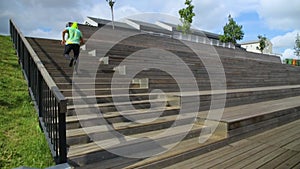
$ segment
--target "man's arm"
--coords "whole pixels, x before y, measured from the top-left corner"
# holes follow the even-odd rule
[[[62,33],[62,39],[61,44],[64,45],[65,45],[66,40],[65,39],[65,34],[69,32],[68,31],[66,28]]]
[[[80,39],[80,45],[83,45],[84,43],[84,41],[82,37]]]
[[[83,35],[81,31],[80,32],[80,45],[83,45],[84,44]]]

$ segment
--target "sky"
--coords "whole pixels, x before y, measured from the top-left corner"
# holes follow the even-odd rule
[[[195,6],[194,11],[196,15],[193,20],[192,27],[218,34],[223,34],[223,27],[228,21],[229,13],[237,23],[243,26],[242,30],[245,34],[243,40],[237,42],[240,43],[254,40],[258,40],[257,36],[262,35],[270,39],[273,45],[273,53],[282,54],[282,59],[289,58],[297,58],[294,54],[294,47],[297,34],[300,33],[300,1],[298,0],[200,0],[193,0],[192,3]],[[98,18],[111,19],[110,8],[106,0],[0,0],[0,34],[9,35],[8,29],[9,27],[8,22],[11,17],[21,30],[25,36],[59,39],[64,28],[67,22],[72,21],[83,23],[86,17],[89,16]],[[146,13],[160,13],[170,15],[179,18],[178,10],[184,7],[185,0],[117,0],[114,6],[115,20],[117,20],[134,15]]]

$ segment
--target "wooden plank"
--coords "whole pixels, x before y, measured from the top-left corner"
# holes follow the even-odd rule
[[[106,125],[100,125],[97,122],[98,126],[95,126],[82,128],[67,130],[67,137],[73,137],[78,136],[95,133],[108,132],[111,130],[107,128]],[[117,123],[113,123],[114,130],[119,130],[127,128],[136,128],[140,126],[144,126],[146,124],[139,123],[125,122],[121,122]],[[178,115],[174,115],[174,116],[169,117],[166,119],[155,120],[154,122],[147,123],[147,125],[154,124],[159,124],[176,120],[177,116]]]
[[[284,137],[281,137],[281,139],[276,139],[278,140],[277,143],[274,139],[275,142],[270,142],[271,144],[279,146],[285,148],[292,150],[296,150],[293,148],[298,145],[300,144],[300,130],[297,131],[299,132],[292,132],[295,134],[292,134],[292,133]],[[290,145],[291,146],[289,146],[286,145]],[[288,146],[287,147],[286,147],[284,146]],[[295,146],[293,146],[294,144]]]
[[[294,139],[295,141],[295,137],[299,136],[300,130],[293,130],[291,131],[286,131],[286,134],[285,132],[284,137],[279,137],[280,132],[276,135],[271,136],[264,141],[265,144],[277,146],[281,147],[293,141]],[[258,141],[260,141],[259,139]]]
[[[236,163],[244,161],[247,157],[250,157],[255,154],[261,151],[266,149],[268,146],[261,144],[263,145],[261,145],[250,150],[240,154],[236,154],[235,152],[230,153],[232,154],[227,154],[226,156],[215,160],[211,163],[201,164],[201,167],[206,168],[226,168],[230,166],[230,168],[232,167],[231,165]]]
[[[224,147],[220,149],[195,157],[179,163],[172,165],[166,168],[191,168],[195,167],[202,168],[210,167],[217,168],[245,168],[249,169],[263,167],[269,168],[275,167],[286,161],[297,166],[300,161],[299,158],[295,158],[294,156],[299,154],[299,152],[289,150],[282,148],[278,145],[268,145],[267,143],[271,141],[275,138],[279,137],[284,139],[286,134],[290,135],[292,137],[296,136],[299,130],[297,129],[299,126],[300,120],[288,124],[265,132],[255,136],[250,137],[249,139],[244,139],[240,141],[234,143],[229,146]],[[257,144],[264,145],[265,149],[256,148],[250,149],[244,153],[238,153],[234,156],[232,156],[238,149],[242,149],[252,143]],[[234,151],[231,150],[236,147],[234,144],[241,145]],[[288,133],[293,132],[292,135]],[[225,154],[223,156],[218,154]],[[284,140],[279,139],[280,141]]]
[[[153,121],[147,123],[143,123],[125,122],[113,123],[112,125],[114,128],[114,130],[119,130],[132,128],[132,129],[140,127],[154,125],[158,125],[164,123],[172,122],[176,120],[180,120],[178,121],[184,120],[188,120],[193,118],[193,113],[189,113],[189,115],[187,114],[185,114],[184,118],[183,116],[181,117],[177,115],[173,115],[169,116],[161,117]],[[109,129],[104,125],[97,125],[99,126],[95,126],[82,128],[67,130],[67,137],[72,137],[89,134],[109,131]]]
[[[176,110],[180,109],[180,107],[174,106],[170,107],[168,107],[162,108],[158,107],[158,108],[145,109],[141,109],[129,111],[120,111],[110,112],[106,112],[103,114],[101,115],[105,118],[109,118],[118,117],[124,115],[138,115],[152,113],[166,111],[172,110]],[[87,120],[91,119],[100,118],[100,116],[95,113],[89,113],[90,109],[86,109],[87,113],[78,115],[68,116],[66,118],[66,122],[69,123],[73,122],[77,122],[81,120]],[[82,109],[81,112],[83,111]]]
[[[289,150],[281,154],[275,158],[271,160],[267,163],[260,167],[258,168],[263,169],[267,169],[274,168],[285,162],[287,160],[296,155],[298,152],[293,151]]]
[[[109,129],[104,125],[100,126],[95,126],[83,128],[79,128],[75,129],[67,130],[66,133],[67,138],[79,136],[89,134],[103,132],[109,131]]]
[[[294,136],[292,141],[282,147],[283,148],[296,151],[300,151],[300,136],[299,134]]]
[[[212,151],[214,152],[209,152],[199,156],[193,157],[195,158],[188,159],[184,161],[177,163],[174,165],[168,166],[170,167],[166,167],[163,169],[171,169],[175,168],[176,165],[176,168],[189,168],[193,167],[191,165],[195,163],[201,158],[201,159],[204,158],[210,157],[214,155],[211,154],[217,154],[216,151]],[[223,151],[232,148],[229,146],[225,146],[225,147],[218,149],[222,151],[223,149]],[[218,150],[217,152],[219,152]]]
[[[208,90],[210,91],[201,91],[183,92],[169,92],[165,94],[172,95],[185,97],[198,96],[211,96],[212,92],[214,94],[222,94],[221,91],[214,91]],[[107,97],[111,97],[111,95],[92,95],[88,96],[79,96],[65,97],[68,99],[72,99],[89,98],[94,98]],[[149,93],[133,93],[131,94],[126,94],[127,95],[134,96],[140,96],[149,95]],[[84,89],[84,88],[82,89],[83,91],[88,90],[96,90],[94,91],[101,90],[112,90],[111,88],[104,88],[88,89]],[[233,92],[232,93],[240,93],[238,98],[240,98],[242,93],[248,92],[252,92],[251,90],[249,91],[241,91],[237,90]],[[109,85],[111,83],[105,82],[107,83],[89,84],[92,86],[96,85],[103,84]],[[74,91],[71,89],[61,89],[61,91]],[[60,84],[64,84],[72,86],[72,84],[66,83],[62,83]],[[230,91],[227,91],[227,95],[231,93]],[[120,88],[119,90],[126,89],[128,88]],[[114,90],[118,90],[119,89],[117,87],[116,89],[112,89]],[[85,83],[81,84],[79,85],[85,85]],[[157,93],[150,93],[155,95]],[[139,88],[132,88],[135,89],[141,89]],[[119,96],[121,96],[125,95],[123,94]],[[158,92],[157,94],[159,94]],[[116,95],[118,96],[120,95]],[[246,96],[248,96],[247,94]],[[231,110],[233,110],[232,108]],[[87,84],[88,86],[88,83]]]
[[[229,151],[228,153],[223,154],[223,152],[219,152],[220,155],[216,154],[218,155],[208,158],[210,159],[206,159],[202,160],[202,159],[196,161],[192,166],[192,168],[200,168],[198,167],[208,168],[225,161],[232,158],[236,156],[240,156],[240,155],[248,152],[251,150],[257,148],[255,147],[260,147],[260,149],[263,145],[255,143],[251,144],[248,144],[241,148],[241,147],[233,151]],[[231,150],[233,150],[232,148]]]
[[[112,139],[108,139],[99,141],[95,141],[90,143],[72,146],[70,147],[69,151],[68,156],[71,157],[77,156],[90,153],[95,152],[102,150],[102,148],[98,145],[109,144],[116,140],[115,139],[114,137],[112,142]],[[160,130],[152,131],[146,133],[136,134],[128,136],[126,136],[123,138],[127,140],[125,141],[132,141],[132,144],[136,138],[155,137],[155,139],[165,139],[174,135],[176,134],[174,133],[169,133],[162,135],[158,135],[161,133],[167,130],[168,129],[164,129]],[[180,130],[183,128],[187,128],[185,127],[190,125],[185,125],[187,126],[182,126],[174,127],[174,131],[175,130],[179,132],[176,132],[177,135],[181,134],[185,134],[186,132],[185,130],[181,131]],[[197,130],[206,128],[204,126],[194,125],[190,132],[196,131]],[[118,147],[125,146],[120,143],[117,147]]]
[[[104,112],[106,113],[102,115],[106,118],[110,118],[115,117],[122,115],[140,115],[144,113],[145,113],[145,114],[165,111],[178,110],[181,108],[177,106],[173,106],[171,107],[160,107],[148,109],[140,109],[128,111],[111,112]]]
[[[168,151],[165,153],[145,159],[135,164],[129,166],[126,168],[139,168],[139,167],[143,168],[143,166],[148,165],[152,163],[156,163],[160,161],[167,160],[170,158],[176,157],[180,159],[185,158],[186,154],[192,152],[192,154],[195,150],[197,154],[198,151],[196,150],[207,152],[208,150],[206,149],[215,149],[214,147],[210,147],[209,145],[219,141],[220,141],[223,146],[223,144],[227,144],[219,140],[221,140],[225,139],[223,137],[219,137],[214,135],[208,139],[205,143],[200,144],[199,142],[199,138],[194,138],[182,141],[172,149]],[[206,148],[207,145],[210,148]],[[195,153],[194,156],[196,155]],[[176,166],[177,168],[177,163]]]
[[[300,120],[298,120],[287,124],[283,126],[278,127],[273,129],[260,134],[255,135],[248,138],[246,139],[251,140],[258,140],[262,141],[269,138],[270,137],[276,135],[278,135],[278,133],[285,133],[290,130],[293,130],[297,129],[300,124]]]
[[[160,117],[150,122],[144,123],[128,122],[113,123],[112,126],[117,130],[123,129],[132,128],[140,127],[148,125],[160,124],[168,122],[176,121],[177,120],[185,120],[193,118],[193,113],[188,113],[190,114],[186,117],[182,117],[179,119],[180,115],[176,115]],[[185,115],[187,115],[186,113]]]
[[[279,156],[288,150],[278,148],[274,151],[270,153],[269,153],[253,162],[243,167],[245,169],[249,169],[258,168],[263,165],[267,163],[278,156]]]
[[[292,146],[292,150],[299,151],[300,151],[300,144],[295,145],[293,148]]]
[[[124,168],[129,165],[137,162],[141,160],[139,159],[130,158],[122,157],[111,158],[113,159],[104,160],[99,162],[95,162],[84,166],[79,168],[86,169],[95,169],[99,168],[108,169],[120,169]]]
[[[276,100],[262,102],[244,105],[235,107],[236,109],[235,111],[234,108],[230,108],[225,110],[222,120],[225,121],[229,122],[233,122],[242,120],[258,116],[258,115],[262,115],[271,113],[277,111],[283,110],[300,106],[300,104],[298,100],[300,99],[300,96],[295,97],[292,97]]]
[[[293,156],[289,159],[280,164],[277,168],[276,166],[276,169],[282,169],[291,168],[295,166],[300,163],[300,152],[297,153],[297,154]]]
[[[239,160],[241,159],[241,156],[238,157],[233,161],[231,163],[228,167],[232,169],[238,169],[243,168],[247,165],[251,164],[256,161],[272,152],[278,149],[277,147],[269,146],[265,145],[266,147],[267,148],[258,150],[258,152],[246,154],[245,155],[243,160]]]
[[[300,97],[300,96],[294,96],[296,97],[291,97],[278,100],[274,100],[262,102],[251,104],[244,105],[242,106],[238,106],[237,108],[233,108],[229,109],[230,111],[229,117],[233,119],[231,121],[238,119],[238,118],[241,113],[244,114],[254,113],[255,114],[260,114],[262,113],[257,113],[257,111],[262,111],[263,109],[264,113],[262,114],[265,114],[265,112],[270,112],[285,109],[292,107],[299,106],[299,103],[297,99],[299,99]],[[240,112],[240,110],[245,110],[242,112]],[[268,107],[271,106],[273,107]]]
[[[256,134],[254,133],[259,133],[268,129],[270,129],[278,126],[279,125],[290,122],[297,114],[298,113],[292,113],[281,116],[278,117],[276,113],[273,113],[271,119],[270,117],[263,121],[259,121],[257,120],[262,120],[262,117],[256,117],[252,119],[250,119],[247,123],[243,124],[243,123],[240,124],[238,123],[239,126],[235,126],[235,128],[231,130],[228,131],[229,136],[232,137],[233,137],[244,134],[251,133]],[[229,128],[231,128],[231,126],[229,123]],[[300,118],[300,117],[296,117],[299,118]]]
[[[240,144],[235,144],[235,146],[227,146],[227,148],[222,150],[223,149],[216,150],[203,155],[204,156],[201,155],[197,157],[184,161],[180,163],[176,164],[176,167],[180,168],[184,167],[189,168],[197,167],[201,167],[206,164],[208,164],[212,166],[216,164],[215,161],[217,162],[218,159],[221,159],[229,157],[226,155],[230,155],[231,157],[234,156],[241,154],[250,150],[256,147],[258,147],[262,145],[257,143],[251,144],[247,144],[250,142],[248,141],[242,141],[244,142],[240,142]]]
[[[232,145],[228,145],[226,146],[221,148],[217,150],[209,152],[193,158],[183,161],[179,163],[177,163],[175,164],[177,168],[181,168],[186,166],[187,165],[191,164],[199,160],[199,158],[210,158],[212,156],[216,155],[220,152],[228,152],[232,147]],[[173,164],[172,166],[166,167],[164,168],[167,169],[172,169],[174,168]],[[239,143],[243,145],[244,145],[245,142],[249,142],[245,140],[244,140],[240,142]]]
[[[216,90],[212,91],[212,90],[201,91],[183,92],[170,92],[170,94],[181,96],[186,96],[184,97],[191,96],[195,96],[200,95],[200,96],[204,95],[217,94],[221,94],[228,93],[226,94],[237,93],[253,92],[258,91],[264,91],[277,90],[284,89],[299,88],[300,86],[300,85],[293,85],[289,86],[285,86],[267,87],[247,88],[245,89],[229,89],[225,91],[226,90]],[[94,85],[101,84],[111,84],[107,82],[105,83],[101,82],[101,83],[96,82],[94,83],[82,82],[78,82],[78,84],[90,84],[94,86]],[[73,89],[61,89],[61,91],[73,91]],[[94,90],[107,90],[111,88],[109,88],[101,89],[103,88],[98,88]],[[67,84],[72,85],[71,83],[57,83],[60,84]],[[83,90],[92,90],[90,89],[80,89]],[[73,98],[78,98],[76,97],[70,97]],[[115,89],[113,90],[117,90],[119,89]],[[95,96],[91,96],[89,97],[93,97]],[[234,109],[230,110],[233,111]],[[77,85],[77,82],[76,83]]]
[[[75,89],[71,88],[73,89],[61,89],[62,92],[75,92],[90,91],[103,91],[110,90],[108,91],[119,90],[128,90],[133,89],[131,90],[142,89],[140,88],[95,88],[97,89],[93,88],[79,89],[73,88]],[[83,96],[75,96],[78,97],[85,97]],[[93,85],[90,86],[93,87]]]
[[[222,121],[232,123],[236,121],[239,121],[252,118],[253,117],[255,117],[259,115],[263,115],[271,113],[275,111],[284,110],[289,108],[293,108],[297,106],[300,106],[300,103],[296,100],[300,99],[299,95],[298,97],[293,97],[282,99],[257,103],[255,103],[243,105],[231,107],[227,107],[224,111],[222,119]],[[210,119],[213,120],[215,119]]]
[[[90,114],[81,115],[67,116],[66,119],[66,123],[79,122],[81,120],[85,120],[98,118],[101,117],[96,114],[92,114],[92,113]]]
[[[98,103],[93,104],[89,104],[75,105],[70,105],[66,107],[69,109],[75,109],[90,108],[94,108],[108,106],[125,105],[139,104],[146,103],[167,103],[169,101],[175,101],[179,99],[177,98],[163,98],[161,99],[144,100],[143,100],[128,102],[114,102],[106,103],[102,103],[96,104]]]
[[[298,162],[294,167],[293,165],[292,169],[299,169],[300,167],[300,162]]]

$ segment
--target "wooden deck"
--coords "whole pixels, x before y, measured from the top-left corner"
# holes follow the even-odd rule
[[[86,50],[81,51],[82,64],[87,67],[80,68],[78,78],[81,89],[73,86],[73,68],[68,67],[68,61],[62,55],[63,47],[58,45],[59,41],[43,39],[27,38],[32,46],[59,88],[68,101],[66,121],[68,152],[68,161],[72,166],[80,168],[162,168],[170,165],[174,168],[198,168],[213,167],[210,161],[216,159],[215,166],[223,169],[223,166],[216,166],[224,161],[224,166],[231,168],[231,164],[237,163],[241,159],[248,159],[254,161],[260,161],[252,158],[257,154],[265,158],[259,158],[264,162],[275,155],[267,156],[276,152],[291,155],[291,160],[298,159],[297,153],[284,152],[279,148],[252,139],[255,134],[289,123],[300,118],[300,81],[299,77],[300,68],[273,62],[271,63],[251,58],[248,52],[215,47],[225,68],[227,90],[212,90],[209,76],[202,62],[190,51],[176,40],[143,35],[129,39],[117,45],[109,51],[109,65],[102,64],[93,74],[89,73],[91,63],[98,62],[100,57],[103,52],[102,45],[92,44],[86,45]],[[135,78],[140,80],[147,78],[147,88],[133,82],[129,88],[121,85],[126,82],[128,77],[117,77],[121,86],[111,86],[115,69],[131,53],[146,48],[145,43],[150,48],[157,48],[172,51],[184,60],[194,74],[199,89],[182,92],[179,88],[177,82],[168,74],[162,71],[154,69],[143,70]],[[129,158],[114,154],[100,147],[96,143],[100,142],[110,143],[112,139],[111,131],[99,123],[99,113],[90,108],[96,108],[101,111],[104,120],[118,132],[123,135],[120,139],[128,141],[130,146],[120,144],[110,149],[126,149],[126,153],[136,153],[132,143],[130,137],[136,138],[138,144],[138,138],[147,138],[163,132],[175,124],[178,130],[173,131],[162,137],[156,138],[166,145],[174,144],[174,138],[182,135],[185,126],[193,123],[194,127],[187,133],[186,137],[171,150],[159,155],[147,158]],[[206,118],[209,110],[217,110],[224,107],[223,103],[217,102],[225,98],[217,97],[226,93],[225,110],[218,128],[213,134],[213,125],[220,119]],[[169,68],[180,76],[179,80],[187,87],[191,87],[189,78],[178,69],[173,61],[158,63]],[[197,44],[202,53],[201,58],[208,59],[213,68],[215,60],[207,57],[206,45]],[[188,117],[177,120],[178,112],[184,108],[186,116],[198,112],[198,119]],[[283,141],[287,140],[292,136],[299,134],[297,130],[293,130],[290,136],[274,137],[272,141],[279,139]],[[203,144],[199,144],[199,136],[202,130],[209,139]],[[136,123],[122,116],[126,113],[135,119],[146,121],[146,123]],[[118,110],[116,106],[127,106],[132,105],[136,108],[132,110]],[[163,100],[159,92],[155,94],[154,89],[160,89],[168,96]],[[113,95],[112,90],[125,90],[129,93]],[[143,150],[137,153],[153,152],[153,148],[145,146]],[[127,69],[142,62],[138,60],[127,65]],[[235,168],[242,168],[251,162],[244,160],[244,164],[240,164]],[[213,97],[218,98],[215,107],[211,108]],[[90,51],[95,51],[99,56],[90,56]],[[152,120],[151,116],[161,113],[157,119]],[[87,32],[94,32],[89,27],[83,26]],[[294,143],[288,146],[299,147],[299,143]],[[95,76],[95,80],[91,84],[90,76]],[[195,104],[199,105],[199,109],[193,110]],[[213,72],[213,76],[220,76],[218,72]],[[195,158],[201,156],[208,161]],[[148,64],[147,56],[143,61]],[[210,152],[219,148],[216,153]],[[246,139],[237,143],[233,143],[242,139]],[[113,101],[113,96],[119,99]],[[195,97],[200,97],[200,103]],[[210,124],[204,124],[206,119]],[[172,165],[178,162],[178,167]],[[97,137],[91,139],[90,135]],[[128,94],[130,100],[126,99]],[[181,104],[172,104],[182,102]],[[109,42],[103,41],[104,44]],[[195,162],[195,166],[191,165]]]
[[[237,169],[241,168],[248,169],[256,168],[269,169],[273,168],[284,169],[288,168],[299,169],[300,167],[300,119],[291,123],[273,129],[251,137],[244,139],[221,148],[216,150],[190,159],[179,163],[174,162],[175,164],[165,168],[165,169],[186,168],[199,168],[203,169],[208,168],[218,169],[223,168]]]

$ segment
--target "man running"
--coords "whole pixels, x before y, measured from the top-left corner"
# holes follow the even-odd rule
[[[65,45],[64,55],[66,58],[66,59],[70,60],[69,67],[72,67],[73,65],[74,60],[76,64],[80,51],[80,45],[82,45],[84,43],[82,34],[80,30],[78,28],[78,24],[77,22],[73,22],[71,25],[71,27],[67,27],[62,33],[62,40],[61,44],[64,45]],[[73,49],[74,57],[71,58],[69,54]],[[67,32],[68,36],[67,40],[65,40],[65,35]]]

